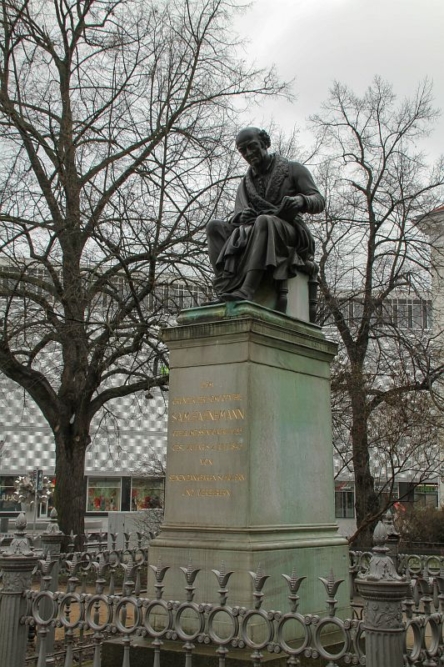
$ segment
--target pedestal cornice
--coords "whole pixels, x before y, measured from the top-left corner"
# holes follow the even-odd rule
[[[332,360],[337,351],[337,344],[326,339],[320,327],[287,316],[249,302],[236,302],[184,310],[177,319],[178,326],[166,328],[162,332],[162,339],[172,349],[186,342],[188,348],[214,345],[215,337],[225,343],[248,341],[280,349],[297,352],[328,361]]]

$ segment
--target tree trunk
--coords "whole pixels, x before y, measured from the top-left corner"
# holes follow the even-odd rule
[[[60,528],[65,535],[69,535],[71,531],[78,536],[76,540],[76,546],[80,546],[83,541],[84,529],[84,520],[86,508],[86,479],[84,471],[86,449],[90,441],[87,428],[81,430],[81,434],[70,427],[61,429],[55,434],[56,450],[56,469],[55,505],[58,515],[58,521]]]
[[[352,412],[352,426],[351,431],[353,454],[353,462],[355,478],[355,504],[359,543],[366,546],[371,546],[374,520],[369,522],[369,518],[377,513],[379,508],[379,500],[374,488],[374,480],[370,468],[370,459],[368,443],[366,404],[365,395],[365,388],[362,384],[357,382],[355,377],[354,385],[350,393]]]

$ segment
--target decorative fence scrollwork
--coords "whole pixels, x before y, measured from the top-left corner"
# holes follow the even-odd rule
[[[273,585],[261,568],[249,574],[252,584],[252,602],[249,608],[235,604],[235,589],[230,587],[231,571],[213,569],[216,601],[205,603],[196,601],[196,590],[200,571],[189,564],[181,568],[184,584],[174,600],[164,598],[165,582],[171,568],[161,563],[149,566],[154,575],[153,597],[143,591],[143,577],[148,569],[148,550],[139,543],[135,549],[128,549],[129,535],[123,550],[102,546],[95,552],[71,552],[62,554],[54,548],[60,535],[54,527],[42,539],[44,549],[39,552],[29,546],[24,523],[19,519],[15,539],[9,549],[0,553],[0,566],[4,572],[0,609],[0,664],[10,667],[43,666],[54,661],[63,636],[62,665],[72,667],[78,655],[91,660],[93,667],[101,667],[104,641],[120,636],[123,648],[122,667],[131,667],[131,648],[137,637],[149,639],[155,654],[154,665],[160,667],[163,643],[168,640],[179,642],[183,650],[186,667],[191,667],[194,655],[201,644],[213,648],[219,667],[224,667],[228,654],[242,648],[255,667],[262,665],[266,653],[285,656],[290,667],[321,659],[328,667],[365,664],[369,667],[436,667],[444,663],[444,562],[442,557],[399,555],[397,572],[386,545],[386,528],[380,523],[375,533],[375,546],[371,552],[351,552],[351,571],[356,589],[363,597],[362,618],[341,619],[337,614],[337,593],[343,583],[331,573],[319,579],[326,592],[325,616],[300,613],[299,604],[305,578],[294,572],[282,575],[288,586],[288,608],[281,611],[266,610],[267,587]],[[35,628],[37,653],[24,658],[30,628]],[[39,574],[40,586],[30,587],[31,572]],[[330,638],[333,634],[337,639],[332,647]],[[61,574],[66,579],[62,587],[60,580]]]

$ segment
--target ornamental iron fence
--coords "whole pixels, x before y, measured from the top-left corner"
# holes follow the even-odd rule
[[[17,519],[15,536],[7,548],[0,553],[3,587],[0,591],[0,665],[6,667],[44,666],[49,665],[104,667],[131,667],[136,664],[135,651],[144,647],[154,667],[164,664],[227,666],[231,657],[257,667],[275,658],[277,665],[324,665],[328,667],[365,664],[371,667],[444,666],[444,564],[439,556],[434,562],[423,556],[398,556],[398,572],[389,553],[387,524],[379,523],[375,531],[372,552],[351,552],[351,571],[355,593],[352,618],[343,619],[338,616],[336,595],[343,580],[336,580],[333,571],[319,579],[327,594],[325,615],[299,613],[299,603],[305,577],[292,572],[282,575],[288,586],[288,609],[280,611],[266,610],[267,587],[273,585],[261,568],[249,574],[252,584],[252,600],[249,608],[236,605],[236,590],[229,590],[232,573],[222,568],[212,570],[218,602],[197,603],[194,596],[200,571],[189,564],[181,568],[183,575],[183,590],[177,592],[177,600],[165,599],[164,592],[169,566],[149,563],[149,548],[139,539],[136,547],[129,549],[129,535],[122,550],[115,549],[115,540],[108,546],[103,540],[96,550],[60,552],[63,537],[54,516],[41,539],[41,549],[34,548],[26,534],[26,520],[22,515]],[[148,566],[154,577],[154,595],[149,598],[145,588]],[[178,646],[173,664],[167,654],[172,646]],[[198,662],[204,649],[205,660]]]

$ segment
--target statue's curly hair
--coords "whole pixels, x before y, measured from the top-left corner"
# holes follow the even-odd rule
[[[261,129],[257,127],[246,127],[248,128],[244,128],[238,133],[237,137],[241,134],[246,131],[250,131],[251,132],[255,131],[260,141],[264,146],[264,147],[268,149],[271,145],[271,140],[269,134],[263,129]]]
[[[269,134],[263,129],[258,129],[258,136],[260,140],[267,149],[270,148],[271,144],[271,140]]]

